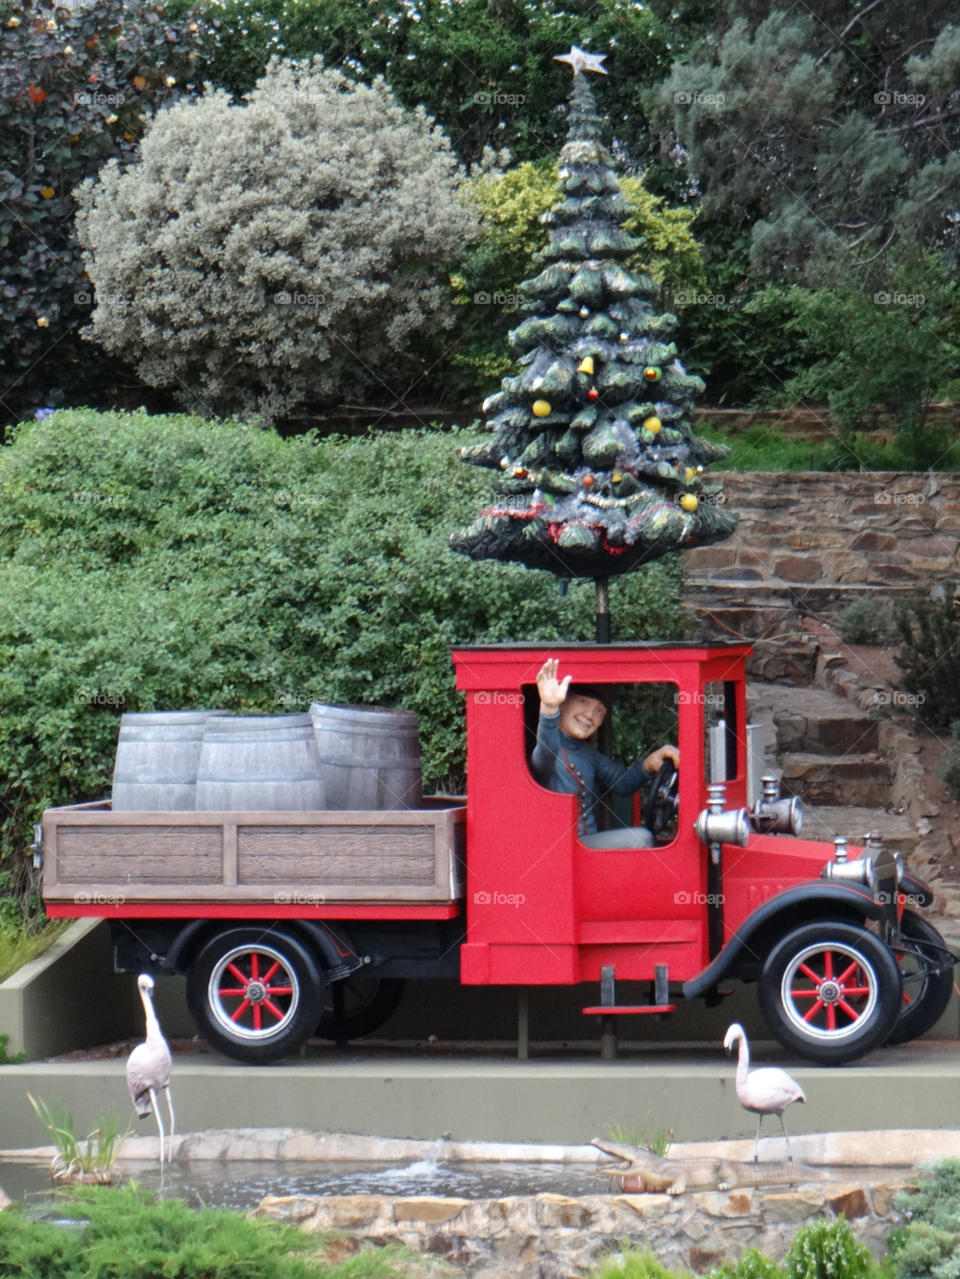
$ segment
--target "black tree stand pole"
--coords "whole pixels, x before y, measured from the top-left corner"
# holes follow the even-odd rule
[[[595,582],[595,640],[597,644],[611,644],[611,622],[609,592],[609,577],[596,577]]]

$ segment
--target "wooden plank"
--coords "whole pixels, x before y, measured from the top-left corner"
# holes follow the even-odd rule
[[[357,903],[389,905],[403,903],[451,903],[447,890],[438,895],[434,885],[356,884],[240,885],[230,888],[219,884],[188,885],[162,884],[134,884],[123,882],[92,882],[82,887],[89,900],[120,897],[123,903],[183,903],[199,907],[205,904],[242,903],[317,906]],[[44,895],[45,902],[74,903],[77,885],[56,885]],[[294,901],[302,896],[303,902]]]
[[[222,831],[214,827],[192,826],[115,826],[93,829],[85,826],[59,825],[56,842],[57,882],[61,885],[87,886],[105,883],[116,885],[149,884],[187,885],[220,884],[223,871]]]
[[[402,884],[436,887],[436,859],[434,830],[429,826],[418,828],[382,826],[374,830],[356,826],[339,824],[335,826],[239,826],[237,844],[237,883],[245,885],[323,885],[333,883],[345,885]]]
[[[223,886],[236,886],[238,882],[238,826],[234,823],[226,823],[223,828]]]
[[[466,814],[463,807],[404,810],[342,811],[334,810],[286,811],[237,811],[217,812],[207,811],[117,812],[102,809],[93,811],[78,807],[45,810],[44,820],[61,824],[104,827],[119,826],[166,826],[189,825],[221,826],[228,823],[243,825],[300,826],[334,826],[347,825],[375,830],[385,826],[405,826],[431,828],[448,813],[456,817]]]

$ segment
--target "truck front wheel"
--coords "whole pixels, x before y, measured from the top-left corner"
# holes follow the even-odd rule
[[[873,934],[851,924],[823,922],[803,926],[785,936],[768,955],[760,975],[758,993],[761,1012],[772,1033],[785,1048],[822,1064],[837,1064],[859,1058],[885,1042],[898,1019],[902,998],[901,974],[894,955]]]
[[[263,1064],[286,1056],[297,1050],[313,1032],[323,1010],[324,981],[314,959],[298,940],[283,932],[265,928],[233,928],[213,936],[190,966],[187,976],[187,1002],[201,1034],[225,1055],[246,1064]]]

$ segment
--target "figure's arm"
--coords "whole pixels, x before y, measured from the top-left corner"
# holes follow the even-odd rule
[[[560,749],[560,708],[566,697],[567,691],[572,677],[568,676],[562,681],[557,680],[558,660],[547,660],[536,677],[540,702],[540,715],[536,745],[531,758],[531,771],[539,783],[548,787],[554,775],[556,762]]]

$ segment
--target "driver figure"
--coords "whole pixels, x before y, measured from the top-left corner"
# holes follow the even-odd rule
[[[601,687],[572,684],[570,674],[558,683],[558,659],[546,660],[537,677],[540,707],[537,741],[531,760],[532,773],[538,782],[553,791],[577,795],[579,804],[578,835],[582,843],[597,849],[628,849],[654,846],[653,834],[644,826],[598,832],[597,809],[600,793],[610,791],[618,795],[630,795],[647,787],[665,760],[671,760],[675,768],[679,768],[679,752],[674,745],[666,745],[628,768],[607,758],[594,746],[593,737],[609,710],[609,694]]]

